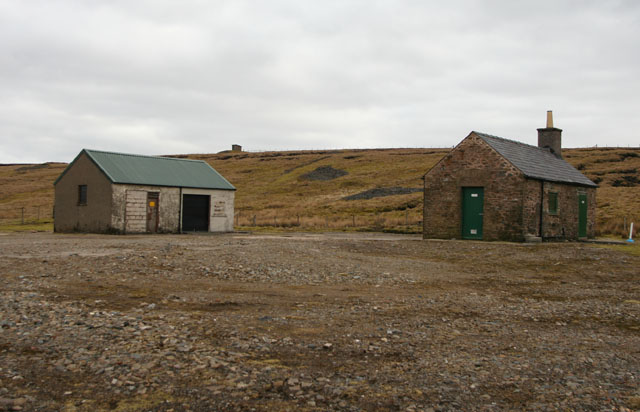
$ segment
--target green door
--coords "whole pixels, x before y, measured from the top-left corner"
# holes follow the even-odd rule
[[[579,208],[578,237],[587,237],[587,195],[584,193],[579,193],[578,196]]]
[[[483,188],[473,187],[464,187],[462,193],[462,239],[482,239],[483,219]]]

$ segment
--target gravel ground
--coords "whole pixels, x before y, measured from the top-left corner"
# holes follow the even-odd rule
[[[116,236],[33,234],[0,234],[0,410],[49,411],[213,411],[236,410],[284,411],[385,410],[422,411],[500,411],[504,410],[621,411],[640,410],[640,258],[588,244],[562,243],[536,245],[450,241],[422,241],[418,237],[369,234],[222,235]]]

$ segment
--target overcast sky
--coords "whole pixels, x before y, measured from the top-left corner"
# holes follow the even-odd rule
[[[209,153],[229,149],[234,142],[251,151],[340,148],[452,147],[473,130],[536,144],[537,128],[545,126],[546,110],[554,110],[555,126],[563,129],[563,147],[640,146],[640,1],[490,0],[485,1],[367,0],[306,1],[116,0],[0,0],[0,163],[21,162],[71,161],[82,148],[148,154]]]

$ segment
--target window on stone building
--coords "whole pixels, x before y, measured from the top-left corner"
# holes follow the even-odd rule
[[[548,208],[549,214],[554,214],[552,215],[558,214],[558,193],[554,192],[549,192],[548,195]]]
[[[79,185],[78,188],[78,205],[87,205],[87,185]]]

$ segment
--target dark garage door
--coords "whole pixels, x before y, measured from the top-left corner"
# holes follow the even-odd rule
[[[183,204],[182,231],[186,232],[191,231],[208,231],[209,221],[210,195],[187,195],[186,193],[183,197]]]

